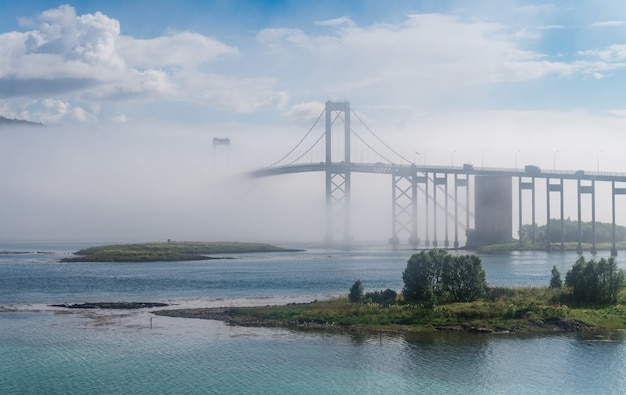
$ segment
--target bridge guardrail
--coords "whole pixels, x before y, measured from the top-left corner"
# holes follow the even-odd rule
[[[423,165],[410,164],[368,163],[351,162],[349,166],[351,172],[382,174],[392,174],[400,172],[404,174],[414,173],[444,173],[478,175],[506,175],[516,177],[556,178],[590,180],[626,182],[626,173],[573,170],[541,170],[537,172],[530,172],[523,168],[512,169],[508,168],[453,166]],[[274,175],[307,172],[326,171],[326,162],[318,163],[278,166],[261,168],[247,173],[252,177],[260,177]],[[347,164],[340,162],[331,164],[335,170],[339,170]]]

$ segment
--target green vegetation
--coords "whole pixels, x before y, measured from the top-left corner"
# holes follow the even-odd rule
[[[564,238],[565,242],[577,243],[579,239],[578,221],[573,221],[568,218],[563,220]],[[608,243],[612,242],[613,225],[609,223],[596,222],[596,228],[595,230],[597,243]],[[550,241],[554,243],[560,243],[561,239],[561,219],[550,219]],[[593,243],[593,227],[591,222],[581,222],[582,243]],[[547,227],[544,225],[540,226],[535,226],[535,241],[545,245],[548,239],[547,234]],[[532,240],[532,225],[522,225],[522,240]],[[616,240],[624,241],[626,238],[626,227],[617,225],[616,228]]]
[[[357,280],[352,286],[350,289],[349,295],[348,297],[351,302],[356,303],[362,302],[364,299],[364,291],[363,286],[361,280]]]
[[[597,329],[626,329],[626,295],[623,271],[617,268],[614,259],[587,262],[581,257],[567,274],[564,287],[558,270],[554,266],[549,287],[527,288],[487,287],[480,258],[476,256],[452,256],[443,250],[431,250],[412,255],[403,274],[404,284],[403,295],[397,296],[393,290],[364,292],[362,282],[358,279],[351,287],[349,297],[307,304],[293,304],[285,306],[242,308],[232,308],[218,311],[168,311],[167,315],[220,319],[241,325],[336,329],[359,331],[416,331],[457,330],[481,332],[574,331]]]
[[[388,305],[397,303],[397,295],[396,291],[389,289],[377,291],[373,291],[364,293],[363,286],[361,280],[357,280],[350,289],[348,300],[353,303],[373,303],[387,306]]]
[[[407,267],[403,273],[404,286],[403,291],[404,300],[408,302],[419,302],[429,306],[444,302],[464,302],[473,301],[484,295],[487,287],[485,274],[479,257],[475,255],[451,255],[444,249],[433,249],[415,254],[408,260]]]
[[[568,306],[558,302],[569,295],[567,289],[554,289],[546,288],[490,288],[484,299],[468,302],[459,302],[430,307],[409,303],[385,305],[370,303],[352,303],[346,297],[325,301],[319,301],[307,304],[226,309],[219,318],[237,324],[260,326],[271,326],[377,332],[452,330],[482,332],[544,332],[586,330],[597,328],[608,329],[626,328],[626,309],[625,305],[603,306],[586,305]],[[622,293],[620,298],[624,303],[626,296]]]
[[[598,262],[593,260],[586,262],[584,257],[580,257],[574,265],[571,270],[567,272],[565,284],[572,289],[572,293],[575,301],[585,303],[610,304],[616,304],[618,300],[618,294],[624,286],[624,272],[618,268],[614,258],[610,257],[607,261],[603,258]]]
[[[539,242],[533,243],[525,241],[521,244],[517,241],[514,242],[481,246],[476,247],[475,250],[483,253],[487,253],[505,251],[546,251],[546,242]],[[564,242],[564,251],[576,251],[578,246],[578,242]],[[597,250],[610,250],[612,247],[612,242],[605,242],[603,243],[597,243],[596,246]],[[626,241],[616,241],[616,247],[618,250],[622,250],[626,249]],[[551,242],[551,249],[554,251],[559,251],[561,246],[561,242]],[[592,243],[582,243],[581,245],[583,250],[590,251],[592,247]]]
[[[560,272],[557,268],[555,264],[551,272],[550,288],[554,288],[558,289],[562,288],[563,284],[563,280],[561,278]]]
[[[523,225],[521,237],[522,243],[516,241],[492,245],[479,246],[477,250],[481,252],[511,251],[518,250],[538,251],[546,249],[547,243],[547,228],[545,225],[535,226],[535,243],[531,243],[532,237],[532,225]],[[563,220],[564,238],[564,249],[567,251],[577,251],[579,240],[578,222],[568,218]],[[613,247],[612,240],[613,225],[609,223],[596,222],[596,248],[599,250],[608,250]],[[550,242],[552,250],[557,251],[561,248],[561,223],[560,219],[550,219]],[[581,222],[581,230],[582,236],[581,245],[583,249],[587,251],[591,250],[593,243],[593,227],[591,222]],[[626,227],[618,225],[616,225],[616,248],[621,249],[626,249]]]
[[[295,251],[266,244],[230,242],[159,242],[100,246],[81,250],[75,253],[76,257],[62,259],[63,262],[141,262],[202,260],[213,259],[206,255],[213,254],[246,253],[277,252]]]

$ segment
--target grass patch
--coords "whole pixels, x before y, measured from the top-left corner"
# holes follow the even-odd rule
[[[598,329],[626,329],[626,309],[622,295],[622,303],[614,306],[582,306],[568,305],[562,302],[569,300],[570,293],[569,289],[531,288],[510,288],[498,287],[490,289],[487,298],[472,302],[444,304],[429,308],[416,304],[398,304],[387,306],[372,304],[351,303],[347,298],[342,298],[306,304],[294,304],[282,306],[243,308],[232,308],[225,311],[229,316],[238,317],[254,318],[276,326],[307,326],[333,328],[338,327],[371,331],[387,330],[410,331],[431,331],[439,329],[457,330],[504,331],[522,332],[529,331],[556,331]]]
[[[149,243],[121,244],[93,247],[77,251],[74,257],[61,259],[62,262],[143,262],[204,260],[211,258],[206,255],[215,254],[246,253],[279,252],[296,251],[267,244],[255,243],[223,242],[153,242]]]

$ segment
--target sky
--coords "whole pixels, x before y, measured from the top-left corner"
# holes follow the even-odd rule
[[[0,239],[73,239],[106,240],[186,239],[205,240],[239,239],[255,241],[322,238],[323,212],[323,176],[316,174],[247,180],[240,174],[276,162],[311,128],[327,100],[348,101],[363,123],[356,132],[372,131],[408,161],[441,165],[469,163],[486,167],[512,168],[528,164],[553,169],[626,172],[622,151],[626,123],[626,6],[623,1],[323,1],[78,1],[71,3],[37,0],[18,2],[0,0],[0,115],[44,123],[43,129],[0,129],[0,217]],[[353,182],[356,207],[369,215],[356,215],[356,237],[387,240],[390,226],[389,180],[356,175]],[[382,161],[365,146],[355,143],[353,161]],[[231,148],[212,147],[213,137],[231,138]],[[321,154],[314,151],[307,158],[315,163]],[[575,217],[575,207],[566,211]]]

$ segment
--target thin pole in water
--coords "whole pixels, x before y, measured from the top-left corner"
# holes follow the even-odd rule
[[[150,317],[150,329],[154,328],[153,327],[153,317]]]

